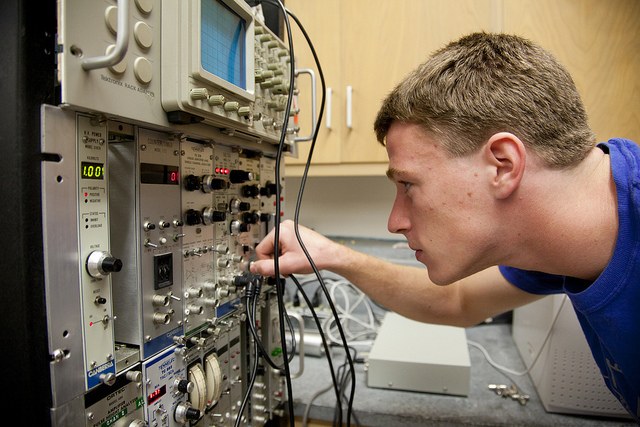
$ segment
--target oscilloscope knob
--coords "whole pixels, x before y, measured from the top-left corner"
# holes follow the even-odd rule
[[[249,118],[251,115],[251,108],[246,106],[244,107],[239,107],[237,112],[239,116],[245,118]]]
[[[194,100],[204,99],[208,99],[209,96],[208,91],[206,88],[194,88],[190,90],[190,97]]]
[[[230,112],[237,111],[239,108],[239,103],[235,101],[229,101],[224,103],[223,107],[225,111]]]
[[[209,96],[208,101],[209,105],[214,106],[223,105],[225,102],[225,97],[222,95],[213,95]]]
[[[106,276],[113,272],[119,272],[122,268],[123,265],[121,260],[111,256],[108,252],[102,251],[94,251],[89,254],[86,263],[86,267],[87,271],[92,277],[97,278],[105,277]]]

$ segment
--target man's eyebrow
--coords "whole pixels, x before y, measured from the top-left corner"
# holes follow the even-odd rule
[[[399,175],[403,175],[403,172],[400,170],[394,168],[390,168],[386,171],[386,175],[390,180],[394,181]]]

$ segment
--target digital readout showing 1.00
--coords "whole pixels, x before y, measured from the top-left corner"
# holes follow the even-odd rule
[[[102,180],[104,177],[104,163],[86,162],[81,162],[81,179],[98,179]]]
[[[160,164],[140,163],[140,182],[146,184],[158,184],[179,185],[180,180],[179,177],[179,170],[178,166],[164,165]]]

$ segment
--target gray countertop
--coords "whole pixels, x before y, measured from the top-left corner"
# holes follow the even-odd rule
[[[455,426],[459,425],[500,426],[628,426],[637,424],[624,419],[550,413],[545,410],[528,375],[509,378],[491,366],[479,350],[470,346],[469,351],[471,363],[469,395],[463,397],[439,394],[371,388],[366,385],[365,363],[355,363],[356,383],[353,411],[361,426]],[[309,419],[330,422],[334,419],[336,396],[333,388],[316,397],[316,393],[332,385],[329,367],[325,356],[315,357],[306,356],[304,360],[304,374],[292,380],[293,401],[296,416],[301,417],[309,410]],[[467,339],[481,344],[491,355],[495,362],[515,370],[524,370],[524,365],[511,334],[511,325],[508,318],[492,323],[488,323],[465,329]],[[418,265],[411,250],[401,241],[332,237],[332,239],[358,250],[382,258],[410,265]],[[525,406],[512,399],[500,397],[488,388],[489,384],[513,384],[531,397]],[[344,363],[344,351],[338,348],[332,359],[335,370]],[[292,360],[292,371],[296,370],[298,360]],[[346,426],[346,405],[343,405],[344,422]],[[358,425],[353,420],[351,425]]]
[[[509,379],[489,365],[480,351],[470,346],[471,369],[469,394],[465,397],[374,388],[367,387],[365,369],[362,363],[355,363],[356,385],[353,411],[362,426],[447,426],[466,425],[491,426],[632,426],[633,422],[622,419],[556,414],[546,412],[528,375],[513,378],[519,390],[530,395],[530,399],[525,406],[512,399],[500,397],[487,388],[489,384],[512,384]],[[525,368],[511,336],[510,324],[487,324],[466,329],[467,338],[481,344],[489,351],[496,362],[518,370]],[[302,376],[292,380],[295,415],[302,417],[315,393],[332,384],[326,357],[306,357],[304,361],[305,368]],[[333,421],[336,400],[335,393],[332,389],[314,399],[310,408],[309,420]],[[342,364],[344,360],[344,352],[333,355],[334,369]],[[299,361],[293,360],[291,366],[295,367]],[[346,418],[346,404],[343,409]]]

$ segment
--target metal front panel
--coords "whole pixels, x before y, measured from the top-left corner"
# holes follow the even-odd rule
[[[132,141],[115,142],[110,144],[110,159],[112,167],[110,178],[112,184],[111,203],[115,218],[123,220],[112,228],[112,243],[126,256],[125,274],[115,279],[114,288],[119,292],[115,297],[116,313],[120,320],[116,324],[116,341],[140,346],[143,360],[175,343],[174,337],[183,335],[182,316],[182,269],[180,185],[180,154],[178,141],[166,133],[137,128],[131,132]]]
[[[139,128],[138,139],[140,206],[140,223],[138,229],[140,235],[142,307],[144,344],[143,359],[174,343],[173,336],[183,336],[182,313],[184,309],[183,305],[182,268],[182,240],[176,236],[182,234],[181,217],[181,193],[179,172],[180,162],[179,141],[167,134]],[[144,165],[163,166],[163,183],[144,181]],[[154,296],[168,296],[170,301],[168,306],[153,305]],[[155,229],[145,231],[144,226],[146,222],[156,225]],[[173,171],[178,171],[176,176],[172,176]]]
[[[84,369],[80,283],[78,269],[79,250],[78,245],[76,174],[75,113],[64,111],[54,107],[44,106],[42,110],[43,135],[42,151],[54,157],[58,155],[59,161],[46,161],[42,163],[42,177],[44,260],[49,350],[50,356],[59,355],[59,360],[51,362],[51,373],[53,408],[58,408],[84,393]]]
[[[78,115],[77,120],[78,182],[77,195],[78,202],[79,267],[81,285],[86,382],[88,390],[103,382],[115,378],[115,357],[111,287],[111,272],[103,270],[105,260],[111,257],[109,242],[109,223],[107,165],[107,130],[106,121],[101,121],[94,117]],[[91,260],[97,255],[97,263]]]
[[[213,147],[209,144],[183,140],[181,144],[182,206],[183,224],[183,265],[185,309],[184,314],[185,329],[187,336],[199,329],[215,316],[215,277],[213,268],[215,251],[214,238],[215,222],[225,221],[227,211],[217,209],[213,204],[213,195],[216,191],[211,185],[222,181],[213,181]]]
[[[180,349],[176,347],[171,347],[154,357],[142,363],[143,381],[143,390],[145,418],[148,426],[164,427],[184,425],[177,422],[175,418],[176,409],[180,405],[185,406],[187,395],[178,388],[180,381],[187,381],[186,367],[180,353]]]

